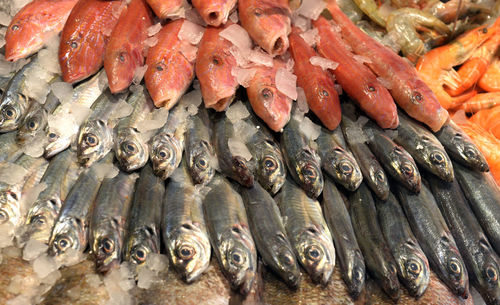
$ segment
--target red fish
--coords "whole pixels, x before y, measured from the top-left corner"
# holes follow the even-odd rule
[[[237,0],[192,0],[192,4],[197,10],[203,19],[208,25],[216,27],[226,23],[231,12],[235,7]]]
[[[436,96],[425,82],[421,80],[412,64],[372,38],[359,29],[340,9],[334,2],[329,2],[328,7],[334,21],[341,29],[342,33],[342,37],[352,48],[356,54],[362,55],[370,59],[371,63],[366,63],[376,74],[391,83],[391,87],[390,91],[395,101],[408,115],[430,127],[434,131],[438,131],[449,118],[448,112],[440,104]]]
[[[207,27],[200,43],[198,54],[196,61],[196,75],[200,83],[202,93],[205,106],[220,111],[226,109],[233,99],[236,91],[239,85],[236,79],[231,73],[233,67],[237,66],[236,60],[229,50],[234,45],[219,35],[228,25],[221,27]]]
[[[165,19],[179,14],[183,8],[182,3],[184,2],[181,0],[146,0],[149,5],[156,15],[157,16],[162,19]]]
[[[312,47],[307,44],[299,34],[300,31],[294,27],[289,37],[290,45],[290,51],[295,63],[294,68],[294,72],[297,77],[297,84],[304,89],[309,107],[329,130],[334,130],[340,122],[341,118],[341,114],[340,103],[337,91],[335,90],[334,83],[328,72],[317,66],[311,64],[310,58],[318,55]]]
[[[116,24],[122,7],[122,1],[83,0],[79,0],[71,12],[61,34],[61,40],[59,48],[59,62],[61,67],[63,81],[71,83],[76,82],[84,79],[98,71],[103,64],[105,48],[112,30]]]
[[[273,67],[259,66],[255,66],[256,72],[247,89],[247,94],[252,107],[254,111],[268,126],[268,127],[277,132],[281,130],[289,121],[292,103],[291,99],[276,89],[275,77],[277,70],[286,66],[281,60],[274,60]]]
[[[179,39],[178,34],[185,19],[179,19],[168,23],[162,28],[158,34],[158,43],[149,49],[146,61],[148,67],[144,77],[146,86],[156,107],[165,107],[169,109],[174,106],[190,85],[194,77],[194,58],[187,58],[183,51],[184,46],[189,43]]]
[[[104,60],[104,66],[108,79],[110,89],[112,93],[120,92],[128,87],[132,82],[135,70],[144,64],[144,55],[145,47],[144,42],[148,37],[147,29],[152,25],[152,13],[144,0],[132,0],[127,9],[122,12],[117,24],[113,30],[109,41],[107,45]]]
[[[338,82],[350,97],[357,101],[361,109],[377,123],[381,128],[396,128],[399,123],[397,112],[397,108],[388,90],[377,79],[377,78],[369,68],[360,62],[354,59],[353,55],[346,46],[339,33],[334,30],[329,22],[321,17],[312,22],[319,32],[320,40],[317,46],[319,52],[322,56],[338,63],[338,67],[333,72]]]
[[[5,40],[5,56],[6,60],[13,61],[26,57],[36,52],[41,49],[46,41],[57,34],[62,30],[69,15],[78,0],[35,0],[25,6],[15,15],[6,31]]]
[[[291,30],[291,22],[290,18],[291,12],[288,4],[288,0],[278,0],[274,1],[268,0],[238,0],[238,7],[239,17],[242,25],[247,31],[254,41],[272,56],[284,54],[289,46],[288,36]]]

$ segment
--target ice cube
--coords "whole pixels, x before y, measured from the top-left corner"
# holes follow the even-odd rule
[[[148,66],[146,63],[145,65],[141,66],[139,66],[135,69],[133,77],[133,84],[137,84],[136,85],[140,84],[147,70]]]
[[[180,101],[179,104],[180,105],[187,108],[191,105],[195,106],[197,108],[201,105],[202,101],[202,95],[200,90],[192,90],[183,96]]]
[[[246,106],[240,101],[236,101],[238,102],[234,103],[227,109],[226,114],[227,118],[233,123],[234,123],[243,119],[249,116],[250,114]]]
[[[322,0],[308,0],[306,1],[302,1],[302,2],[301,6],[297,9],[297,13],[301,14],[303,16],[313,20],[316,20],[327,6],[326,2]]]
[[[0,11],[0,25],[7,26],[9,25],[12,19],[10,15],[9,15],[5,12],[4,11]]]
[[[297,104],[298,108],[301,112],[306,113],[310,110],[309,109],[305,92],[301,87],[297,87]]]
[[[119,173],[119,169],[114,165],[109,163],[95,163],[92,167],[92,168],[99,179],[110,179],[115,177]]]
[[[317,28],[313,28],[300,34],[300,35],[305,42],[312,47],[314,47],[319,41],[319,33]]]
[[[23,249],[23,259],[27,261],[30,261],[36,258],[44,252],[47,251],[48,247],[45,243],[37,240],[31,239],[25,245]]]
[[[299,28],[303,31],[306,31],[310,29],[311,27],[311,20],[300,15],[295,12],[292,16],[292,21],[293,25]]]
[[[257,70],[254,68],[249,68],[247,69],[236,66],[234,67],[233,67],[231,71],[231,75],[236,78],[236,81],[242,86],[246,88],[249,87],[251,81],[254,77]]]
[[[2,252],[5,257],[20,258],[22,255],[22,250],[19,248],[15,246],[9,246],[2,249]],[[4,233],[6,231],[0,231],[0,232]]]
[[[238,135],[238,136],[243,143],[248,143],[249,139],[258,131],[254,125],[250,124],[243,120],[236,121],[233,126],[234,134]]]
[[[360,55],[354,54],[353,56],[354,60],[355,60],[360,63],[362,64],[366,63],[368,64],[372,63],[371,59],[369,59],[369,58],[362,55]]]
[[[146,267],[142,267],[144,268],[139,268],[138,273],[137,280],[137,287],[140,288],[145,289],[149,289],[151,286],[155,281],[156,275],[153,271]]]
[[[264,65],[262,66],[272,67],[273,65],[273,58],[267,53],[263,51],[260,47],[255,48],[249,52],[248,57],[247,59],[252,62],[258,65]]]
[[[180,51],[188,61],[193,62],[195,61],[197,54],[198,48],[195,46],[185,41],[182,41],[180,48]]]
[[[168,267],[168,263],[169,261],[168,256],[162,254],[154,253],[150,253],[148,256],[146,263],[146,266],[152,270],[153,271],[158,273],[159,272],[166,270]]]
[[[30,304],[32,303],[31,298],[30,296],[23,295],[19,295],[15,297],[6,301],[6,305],[23,305]]]
[[[153,36],[148,38],[144,41],[144,44],[149,47],[154,47],[158,42],[158,38],[157,36]]]
[[[338,63],[333,61],[329,59],[318,56],[312,56],[309,60],[312,65],[318,66],[322,68],[324,70],[331,69],[329,70],[334,70],[338,67]]]
[[[5,163],[1,165],[0,176],[0,182],[2,182],[10,185],[14,185],[19,183],[25,179],[25,178],[29,173],[25,168],[19,165],[12,163]]]
[[[162,28],[162,26],[160,22],[157,23],[151,26],[147,29],[148,36],[151,36],[149,37],[156,35]]]
[[[392,83],[388,80],[382,77],[377,77],[377,79],[383,86],[389,90],[392,89]]]
[[[44,69],[54,74],[61,74],[59,62],[57,58],[57,54],[52,51],[48,49],[43,49],[38,52],[38,57],[39,65]]]
[[[178,33],[178,38],[183,41],[187,41],[191,44],[193,45],[197,45],[200,41],[203,35],[205,28],[199,25],[187,20],[185,20],[182,25]]]
[[[51,89],[54,94],[59,100],[62,103],[64,103],[72,101],[73,97],[73,87],[71,84],[64,82],[55,82],[51,84]]]
[[[133,106],[128,103],[124,100],[120,99],[117,103],[114,110],[110,116],[110,119],[115,120],[113,119],[118,119],[126,117],[130,115],[133,111]]]
[[[294,74],[283,68],[279,68],[276,73],[275,81],[276,83],[276,88],[282,93],[293,100],[297,100],[296,82],[297,78]]]
[[[246,145],[242,141],[242,140],[236,137],[232,137],[228,139],[228,146],[230,151],[233,156],[238,156],[243,158],[248,161],[252,158],[252,156]]]
[[[301,122],[300,129],[302,133],[307,139],[311,140],[315,140],[319,137],[321,130],[321,126],[314,123],[308,118],[304,117],[303,121]]]
[[[38,277],[38,278],[42,279],[52,272],[58,269],[59,266],[55,259],[51,256],[48,256],[46,253],[39,256],[32,262],[33,266],[33,270]]]
[[[237,24],[232,24],[218,34],[223,38],[226,39],[234,45],[241,50],[246,51],[244,50],[250,51],[252,44],[252,40],[247,32],[244,28]]]
[[[12,0],[11,3],[11,7],[10,5],[11,11],[11,16],[13,16],[22,8],[30,2],[32,1],[30,0]]]
[[[232,12],[229,16],[229,20],[234,23],[237,24],[239,20],[238,13],[236,10]]]
[[[91,287],[95,288],[99,287],[102,283],[102,282],[100,278],[97,274],[91,273],[85,275],[85,280]]]

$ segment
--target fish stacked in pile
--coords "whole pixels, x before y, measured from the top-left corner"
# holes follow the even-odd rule
[[[0,129],[0,217],[1,247],[15,243],[20,246],[45,245],[40,257],[57,267],[71,264],[89,250],[99,273],[107,274],[125,261],[136,267],[143,266],[164,248],[183,281],[194,283],[208,268],[212,251],[231,287],[246,296],[255,286],[259,258],[292,289],[300,286],[302,267],[314,282],[328,285],[338,259],[342,276],[353,299],[359,296],[369,274],[395,301],[400,295],[400,281],[412,296],[420,297],[429,285],[430,267],[455,295],[467,298],[469,279],[489,304],[500,302],[499,264],[500,234],[500,192],[480,151],[452,120],[410,64],[360,31],[334,3],[328,5],[331,21],[318,15],[327,7],[322,1],[305,2],[292,14],[287,2],[238,1],[238,14],[231,12],[237,4],[227,0],[214,11],[207,1],[193,1],[194,9],[182,2],[173,9],[151,0],[147,2],[158,17],[178,19],[154,26],[152,14],[145,1],[56,1],[49,11],[60,9],[50,34],[62,32],[60,40],[40,31],[24,48],[16,48],[16,33],[33,27],[31,10],[47,4],[48,0],[36,0],[23,8],[10,24],[6,34],[6,58],[12,61],[36,52],[28,62],[4,63]]]

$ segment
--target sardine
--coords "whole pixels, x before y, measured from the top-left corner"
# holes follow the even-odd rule
[[[283,223],[288,235],[296,256],[301,264],[309,274],[313,281],[326,286],[333,272],[335,264],[335,250],[330,232],[322,214],[321,208],[318,201],[307,196],[305,192],[289,178],[287,178],[277,199],[277,203],[281,212]]]
[[[449,158],[444,148],[436,137],[428,130],[399,110],[400,123],[397,129],[397,135],[394,139],[394,141],[405,148],[413,157],[417,164],[447,182],[453,181],[454,178],[453,167]]]
[[[341,128],[340,126],[332,131],[322,128],[319,136],[316,141],[318,145],[318,151],[321,161],[321,165],[323,169],[334,181],[338,183],[348,190],[353,191],[357,189],[363,180],[363,176],[360,168],[350,151],[348,151]]]
[[[195,184],[205,184],[211,181],[215,173],[215,169],[212,164],[215,157],[216,158],[211,139],[211,127],[207,112],[203,106],[199,108],[197,115],[189,117],[185,136],[185,157],[190,175]]]
[[[248,217],[251,231],[254,238],[257,249],[265,264],[280,276],[290,288],[298,288],[301,279],[300,268],[298,262],[286,233],[277,204],[268,192],[257,182],[250,188],[243,187],[240,189]]]
[[[208,268],[210,262],[211,248],[203,214],[202,199],[200,192],[194,185],[187,170],[186,162],[184,160],[173,174],[166,188],[163,207],[162,222],[162,230],[165,244],[172,263],[174,267],[185,281],[189,283],[194,281],[199,278],[204,271]]]
[[[240,195],[235,191],[227,180],[220,175],[216,175],[208,185],[210,190],[206,195],[203,201],[203,207],[211,244],[224,274],[231,284],[232,288],[238,290],[244,295],[248,294],[254,284],[257,268],[257,255],[255,245],[249,227],[244,205]]]
[[[462,164],[463,165],[475,170],[488,171],[489,167],[485,158],[481,152],[467,134],[456,124],[451,120],[441,128],[435,135],[446,150],[449,156],[452,160]]]
[[[428,261],[412,231],[409,225],[405,215],[399,203],[391,192],[386,202],[379,199],[375,199],[379,224],[396,263],[399,278],[408,290],[411,295],[418,298],[423,295],[426,290],[429,283],[429,275],[430,271]]]
[[[494,179],[490,173],[482,173],[471,170],[457,163],[453,162],[456,177],[465,196],[478,221],[482,227],[490,242],[494,249],[500,254],[500,190]]]
[[[16,131],[11,131],[11,132],[0,134],[0,162],[11,162],[19,158],[23,154],[23,150],[21,146],[17,144],[16,137]]]
[[[226,23],[228,19],[230,14],[235,8],[237,0],[193,0],[192,4],[196,9],[205,22],[209,25],[213,27],[218,27]]]
[[[321,194],[323,187],[323,178],[321,169],[319,156],[302,133],[300,129],[300,123],[298,119],[292,118],[288,125],[285,127],[281,136],[281,147],[286,164],[293,178],[304,190],[309,197],[316,198]]]
[[[104,179],[95,200],[92,210],[92,214],[89,225],[89,243],[96,262],[96,268],[99,273],[106,273],[112,269],[118,267],[121,261],[125,225],[134,191],[135,184],[138,174],[128,174],[120,171],[114,178],[108,178]]]
[[[380,225],[377,219],[377,213],[374,201],[369,188],[363,182],[358,189],[349,196],[351,221],[361,250],[363,254],[368,272],[382,287],[386,294],[394,300],[398,299],[400,295],[400,286],[397,275],[397,265],[393,257],[381,230]]]
[[[499,274],[500,260],[482,230],[478,221],[474,216],[460,187],[458,181],[454,181],[450,183],[443,182],[434,176],[428,175],[429,183],[436,200],[437,204],[448,224],[466,265],[471,283],[478,291],[487,304],[500,304],[500,289]]]
[[[145,118],[152,110],[154,106],[145,87],[138,86],[127,99],[127,103],[132,106],[133,110],[130,115],[120,120],[115,129],[116,131],[114,146],[115,155],[122,170],[127,171],[132,171],[143,167],[147,162],[149,155],[149,148],[141,133],[137,129],[137,123],[145,119]]]
[[[468,275],[467,270],[453,238],[432,194],[426,185],[422,184],[420,192],[416,194],[399,185],[395,185],[395,192],[404,211],[412,230],[427,258],[432,269],[437,275],[450,289],[455,294],[464,297],[468,297]]]
[[[160,253],[160,227],[162,202],[164,199],[165,186],[164,181],[153,174],[152,165],[146,164],[142,169],[137,184],[134,197],[127,220],[128,224],[127,233],[124,244],[124,260],[140,265],[146,261],[150,253]]]
[[[323,194],[323,202],[324,216],[332,235],[343,279],[351,296],[356,299],[360,294],[365,284],[366,272],[364,259],[358,244],[354,231],[346,204],[346,199],[339,191],[333,182],[327,176],[325,183]]]

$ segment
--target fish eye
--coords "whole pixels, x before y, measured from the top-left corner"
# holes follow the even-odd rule
[[[237,250],[234,250],[230,255],[230,259],[233,264],[238,266],[242,265],[245,261],[245,259],[241,252]]]
[[[109,254],[113,252],[115,248],[114,242],[112,240],[108,238],[104,238],[101,242],[102,242],[102,246],[101,249],[102,249],[104,253]]]
[[[420,264],[412,260],[410,260],[407,264],[407,270],[412,274],[416,276],[418,276],[419,275],[421,271],[421,267]]]
[[[361,281],[363,278],[363,273],[359,270],[355,270],[354,279],[355,277],[356,281],[361,282]]]
[[[15,117],[16,113],[15,109],[14,109],[11,107],[6,107],[4,110],[4,114],[7,119],[13,119]]]
[[[122,150],[128,155],[132,155],[136,154],[138,150],[136,145],[134,143],[128,142],[124,142],[122,145]]]
[[[171,153],[170,150],[160,150],[158,153],[159,157],[162,159],[169,159],[171,157]]]
[[[147,252],[140,248],[133,250],[132,257],[136,263],[140,264],[144,262],[146,259],[147,254],[145,253]]]
[[[49,142],[55,142],[53,141],[57,140],[58,136],[56,133],[52,132],[48,134],[49,140]]]
[[[218,55],[214,55],[212,58],[212,61],[214,65],[220,65],[222,64],[222,60],[221,59]]]
[[[440,164],[444,163],[445,159],[442,153],[440,152],[435,152],[431,154],[430,157],[431,162],[435,163],[436,164]]]
[[[11,28],[12,31],[17,31],[19,28],[20,27],[16,24],[14,24]]]
[[[486,270],[486,275],[488,279],[489,282],[496,282],[498,279],[498,277],[496,269],[491,266],[489,266]]]
[[[287,253],[282,253],[280,256],[283,263],[288,266],[292,266],[294,263],[294,259],[292,255],[290,253],[286,252]]]
[[[163,71],[164,69],[164,67],[162,63],[158,63],[156,66],[156,70],[159,71]]]
[[[64,236],[59,236],[56,241],[55,244],[55,245],[60,251],[64,251],[70,247],[71,245],[71,241],[68,237]]]
[[[391,264],[389,268],[390,273],[395,274],[397,273],[397,269],[396,269],[395,265]]]
[[[304,176],[309,179],[315,179],[317,176],[316,171],[313,169],[309,167],[306,167],[303,171]]]
[[[269,99],[273,97],[273,92],[268,88],[264,88],[261,92],[262,97],[265,99]]]
[[[483,34],[487,34],[488,33],[488,29],[487,28],[483,28],[482,31]]]
[[[188,245],[182,245],[181,247],[177,249],[177,255],[180,259],[184,260],[188,260],[192,258],[195,254],[195,251],[193,247]]]
[[[258,8],[254,10],[254,15],[258,17],[260,17],[262,14],[263,13],[261,9],[259,8]]]
[[[33,131],[37,129],[38,127],[38,123],[35,121],[30,120],[26,125],[29,130]]]
[[[31,223],[36,224],[34,225],[40,226],[44,225],[46,222],[46,218],[42,215],[38,215],[34,216],[31,220]]]
[[[474,149],[470,147],[466,147],[464,150],[464,154],[469,158],[472,158],[476,156],[476,154],[475,149]]]
[[[321,250],[321,249],[314,245],[312,245],[308,247],[305,252],[307,258],[312,261],[316,261],[320,260],[323,254]]]
[[[208,162],[204,159],[206,158],[199,158],[197,162],[197,167],[201,169],[206,169],[208,166]]]
[[[413,168],[410,164],[406,163],[403,163],[401,166],[402,171],[407,175],[410,175],[414,173],[414,169]]]
[[[339,169],[344,173],[342,174],[351,174],[353,172],[353,168],[350,162],[346,161],[342,161],[339,165]]]
[[[450,271],[451,271],[455,274],[457,274],[457,275],[461,273],[461,269],[458,263],[454,261],[452,261],[449,263],[449,267]]]
[[[99,142],[98,138],[95,135],[91,134],[87,134],[85,137],[85,141],[88,146],[92,147],[96,146]]]
[[[264,160],[264,165],[266,169],[272,171],[276,169],[277,167],[275,160],[269,157],[266,157]]]
[[[78,43],[74,41],[72,43],[71,41],[70,47],[74,49],[76,49],[78,47]]]
[[[414,92],[412,97],[412,101],[416,103],[419,103],[423,101],[423,97],[421,93],[417,91],[415,92]]]
[[[7,212],[4,210],[0,210],[0,224],[2,224],[8,221],[9,220],[9,216]]]
[[[329,94],[327,90],[324,89],[323,88],[320,92],[321,95],[325,97],[329,97]]]
[[[126,61],[127,55],[127,53],[125,52],[120,52],[119,57],[118,57],[120,61],[121,63],[122,61],[122,63]]]
[[[368,88],[369,91],[371,92],[375,92],[376,90],[376,89],[373,85],[369,85]]]

